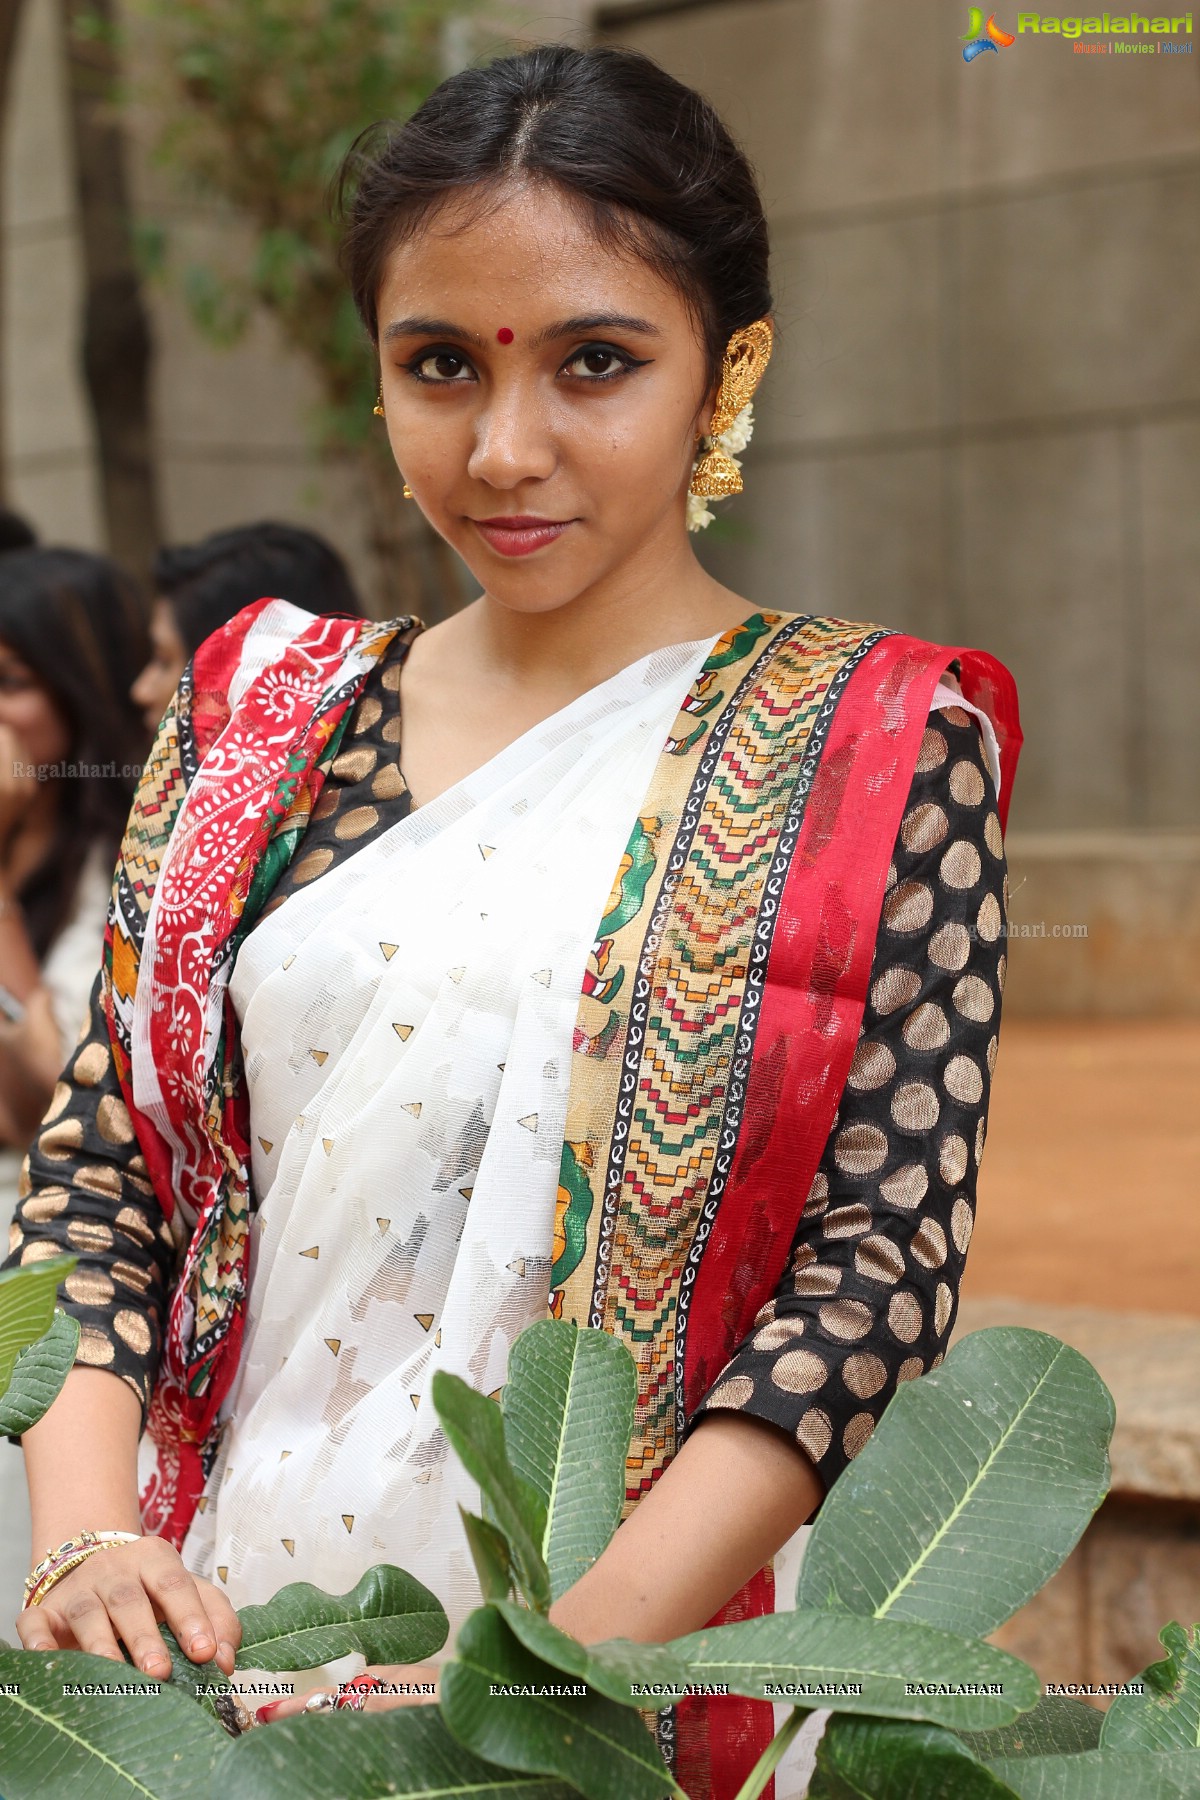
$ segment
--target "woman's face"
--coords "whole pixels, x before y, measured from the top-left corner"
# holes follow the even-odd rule
[[[675,557],[685,545],[685,506],[697,435],[711,418],[703,344],[680,294],[640,260],[618,256],[598,243],[580,211],[553,186],[525,183],[500,190],[482,219],[463,226],[450,206],[389,256],[378,296],[382,387],[390,442],[397,463],[431,524],[462,556],[487,593],[520,611],[545,611],[615,580],[660,552]],[[541,530],[513,525],[528,519],[546,521]]]
[[[187,651],[176,627],[169,603],[160,597],[154,601],[149,628],[152,657],[131,686],[130,695],[134,703],[141,709],[146,726],[152,733],[156,731],[186,665]]]
[[[22,760],[34,764],[50,764],[68,760],[71,744],[69,721],[46,685],[12,646],[0,637],[0,726],[11,732]]]

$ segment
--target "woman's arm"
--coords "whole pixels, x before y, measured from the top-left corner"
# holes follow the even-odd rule
[[[584,1644],[621,1636],[639,1642],[661,1642],[699,1629],[782,1547],[818,1506],[824,1487],[809,1458],[776,1427],[745,1415],[713,1413],[686,1441],[647,1495],[641,1499],[595,1564],[549,1609],[551,1621]]]
[[[1004,973],[1004,865],[993,792],[977,729],[965,711],[932,717],[900,831],[871,976],[871,991],[851,1074],[780,1286],[690,1419],[677,1456],[619,1529],[599,1560],[552,1608],[551,1618],[583,1642],[617,1636],[652,1642],[701,1628],[812,1514],[833,1482],[863,1445],[898,1384],[940,1362],[953,1321],[973,1216]]]

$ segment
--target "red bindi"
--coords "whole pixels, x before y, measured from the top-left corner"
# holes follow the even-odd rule
[[[506,345],[512,343],[514,338],[514,333],[509,327],[502,327],[497,332],[497,340],[502,344]]]

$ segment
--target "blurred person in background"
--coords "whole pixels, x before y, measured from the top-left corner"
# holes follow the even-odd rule
[[[0,1221],[6,1234],[16,1199],[20,1161],[79,1032],[100,953],[114,865],[144,752],[144,735],[128,686],[147,651],[147,607],[132,581],[106,557],[68,549],[21,548],[0,555]],[[27,1499],[20,1459],[8,1455],[0,1463],[0,1592],[17,1601],[24,1569]]]
[[[6,508],[0,508],[0,553],[33,546],[37,540],[35,532],[21,516]]]
[[[309,613],[365,616],[342,558],[321,536],[304,528],[268,521],[216,532],[195,545],[169,546],[160,551],[154,569],[155,596],[150,623],[151,657],[133,685],[132,696],[151,732],[157,728],[188,660],[201,643],[248,604],[268,595],[284,598]]]

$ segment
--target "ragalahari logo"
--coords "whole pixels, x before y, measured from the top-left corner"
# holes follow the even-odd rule
[[[1001,47],[1012,47],[1016,38],[998,27],[994,14],[989,15],[985,27],[981,8],[972,6],[969,10],[969,32],[960,40],[964,45],[963,53],[964,61],[969,63],[985,51],[996,51]]]

